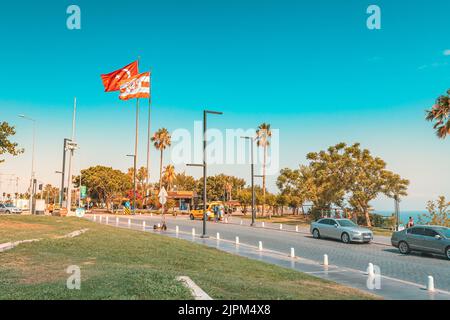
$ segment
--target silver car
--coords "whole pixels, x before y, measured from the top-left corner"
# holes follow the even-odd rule
[[[324,218],[312,223],[310,227],[310,232],[312,233],[313,237],[317,239],[322,238],[329,238],[341,240],[343,243],[358,242],[362,243],[366,243],[370,242],[373,238],[373,233],[371,230],[359,226],[352,221],[348,219],[342,219]]]
[[[450,228],[439,226],[414,226],[414,227],[403,230],[402,231],[394,232],[391,238],[391,242],[394,247],[397,247],[402,254],[407,254],[413,251],[427,252],[440,255],[444,255],[450,260]]]
[[[0,203],[0,215],[1,213],[12,214],[10,213],[17,214],[21,214],[22,212],[22,210],[21,209],[16,207],[12,204],[5,203],[7,204]]]

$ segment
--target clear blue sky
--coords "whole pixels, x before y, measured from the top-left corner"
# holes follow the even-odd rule
[[[18,173],[23,189],[27,183],[31,158],[31,129],[28,123],[17,117],[18,112],[38,119],[38,133],[36,171],[42,181],[58,184],[58,176],[53,172],[61,168],[62,138],[70,136],[72,100],[76,94],[79,104],[77,139],[81,146],[74,169],[97,164],[109,165],[124,170],[132,163],[123,155],[133,153],[134,121],[134,102],[120,102],[116,93],[104,94],[99,75],[127,64],[141,55],[141,71],[153,67],[153,128],[166,127],[170,130],[183,127],[192,130],[193,121],[200,120],[203,107],[225,111],[221,119],[211,119],[211,126],[219,128],[251,128],[268,121],[281,134],[281,166],[295,167],[305,161],[305,154],[342,141],[350,143],[357,141],[388,162],[389,168],[411,180],[410,195],[402,203],[403,209],[423,209],[426,201],[450,190],[450,142],[436,139],[430,123],[424,122],[424,110],[430,107],[436,97],[450,88],[450,56],[443,54],[450,46],[448,21],[449,1],[324,1],[248,1],[244,0],[188,1],[22,1],[3,3],[0,15],[0,35],[2,40],[0,90],[0,119],[14,124],[18,131],[16,139],[27,152],[0,165],[0,173]],[[366,8],[371,4],[380,5],[382,12],[382,29],[374,31],[366,29]],[[82,29],[73,31],[66,29],[66,8],[71,4],[80,5],[82,15]],[[222,171],[248,178],[246,166],[211,167],[211,173]],[[381,198],[372,203],[379,210],[392,208],[392,200]],[[152,171],[156,180],[157,154],[153,152]],[[144,165],[145,145],[141,139],[140,164]],[[269,178],[269,189],[276,190],[274,176]],[[141,118],[141,135],[145,136],[145,119]],[[198,176],[197,170],[189,169],[189,173]],[[3,186],[9,184],[3,176]]]

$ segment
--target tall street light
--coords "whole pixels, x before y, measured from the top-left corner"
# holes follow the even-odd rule
[[[206,231],[206,222],[207,214],[206,216],[207,204],[207,169],[206,154],[207,138],[206,134],[207,128],[207,114],[212,114],[221,115],[224,113],[222,112],[208,110],[204,110],[203,113],[203,164],[187,164],[187,166],[203,167],[203,227],[202,238],[207,238]]]
[[[242,139],[245,139],[250,141],[251,145],[251,179],[252,199],[252,221],[251,226],[255,226],[256,213],[255,208],[255,197],[254,178],[257,177],[264,177],[261,175],[255,175],[254,172],[254,143],[256,139],[256,138],[248,136],[241,136]]]
[[[133,193],[133,213],[135,216],[136,204],[136,171],[136,167],[134,167],[134,172],[133,177],[134,175]],[[127,155],[127,157],[133,157],[134,164],[136,164],[136,155],[132,154],[133,155]]]
[[[33,124],[33,135],[32,156],[32,166],[31,171],[30,192],[30,210],[32,214],[35,214],[34,197],[34,191],[35,166],[35,146],[36,126],[36,120],[26,116],[27,115],[20,114],[19,117],[32,122]]]

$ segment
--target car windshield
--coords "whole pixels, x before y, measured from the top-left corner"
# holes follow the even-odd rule
[[[444,227],[440,228],[436,228],[436,230],[442,234],[447,238],[450,238],[450,228],[447,228]]]
[[[12,204],[5,204],[6,207],[14,207],[14,205]]]
[[[345,227],[355,227],[357,226],[353,221],[349,220],[337,220],[340,225],[340,226]]]

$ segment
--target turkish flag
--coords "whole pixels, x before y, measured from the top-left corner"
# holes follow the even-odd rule
[[[101,75],[102,80],[105,88],[105,92],[120,91],[120,82],[128,79],[138,74],[138,61],[136,61],[120,69],[110,73]]]

